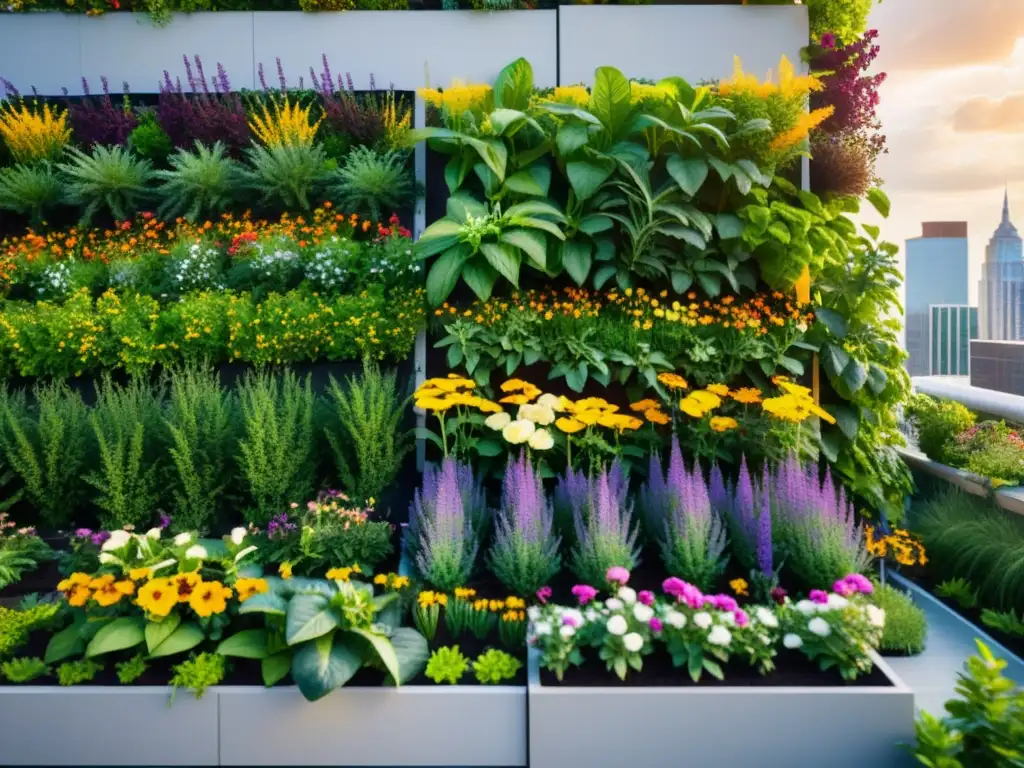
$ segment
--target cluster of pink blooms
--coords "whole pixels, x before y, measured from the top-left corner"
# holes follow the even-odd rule
[[[705,595],[696,587],[676,577],[670,577],[663,582],[662,587],[664,593],[676,599],[677,602],[686,604],[690,609],[697,609],[709,607],[722,612],[732,613],[735,620],[736,626],[743,628],[749,625],[749,616],[738,604],[734,598],[726,594]]]

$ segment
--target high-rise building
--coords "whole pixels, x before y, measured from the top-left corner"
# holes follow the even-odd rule
[[[1008,193],[1004,197],[1002,218],[986,249],[986,258],[979,287],[979,305],[980,339],[1016,341],[1024,338],[1024,242],[1010,220]]]
[[[929,330],[932,305],[968,305],[968,246],[966,222],[927,222],[922,225],[922,236],[906,240],[905,298],[905,342],[908,353],[907,369],[911,376],[924,376],[930,373],[930,345]]]
[[[929,376],[970,376],[970,341],[978,338],[978,308],[963,305],[931,305],[929,328]]]

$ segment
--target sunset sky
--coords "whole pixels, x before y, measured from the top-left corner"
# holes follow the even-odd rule
[[[883,0],[873,13],[872,26],[879,29],[882,49],[874,69],[889,74],[881,92],[880,114],[888,140],[889,153],[880,160],[879,170],[893,203],[893,214],[883,226],[884,237],[903,246],[906,239],[920,234],[920,222],[927,220],[967,220],[970,242],[972,303],[976,303],[977,285],[986,245],[1000,218],[1004,184],[1009,186],[1012,220],[1024,234],[1024,0]]]

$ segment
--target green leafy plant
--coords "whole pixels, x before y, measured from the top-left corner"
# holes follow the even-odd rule
[[[36,604],[30,607],[15,609],[0,606],[0,658],[10,655],[28,642],[30,633],[38,629],[48,628],[58,614],[61,607],[58,603],[50,602]]]
[[[163,199],[158,209],[159,216],[169,219],[182,215],[191,222],[227,209],[235,199],[242,180],[241,168],[237,161],[227,155],[226,145],[219,141],[208,147],[197,141],[194,153],[180,148],[169,158],[170,169],[156,171],[154,175],[164,183],[156,190]]]
[[[1024,619],[1020,618],[1015,610],[999,612],[988,609],[982,610],[981,620],[986,626],[1011,636],[1024,637]]]
[[[214,653],[203,652],[193,656],[187,660],[177,664],[172,667],[173,674],[170,683],[174,690],[171,700],[172,704],[178,688],[184,688],[192,692],[196,699],[201,699],[209,687],[220,683],[223,679],[226,671],[225,664],[226,660],[224,656]]]
[[[456,597],[449,599],[446,606],[445,617],[446,628],[451,636],[457,638],[465,631],[470,631],[478,640],[483,640],[493,632],[497,621],[497,616],[489,610],[488,600],[484,599],[473,600]]]
[[[236,398],[230,390],[222,388],[216,373],[192,367],[175,371],[169,375],[169,396],[164,421],[169,437],[168,455],[172,469],[171,492],[175,501],[173,518],[176,531],[209,531],[214,525],[226,491],[232,467],[232,452],[236,442]]]
[[[128,145],[136,155],[150,160],[156,163],[161,163],[173,152],[173,145],[170,138],[159,122],[154,110],[142,110],[139,115],[139,122],[128,137]]]
[[[62,663],[57,669],[57,676],[60,686],[71,686],[91,682],[103,668],[103,664],[90,659]]]
[[[12,683],[26,683],[49,674],[49,666],[40,658],[22,657],[9,660],[0,664],[0,677],[5,678]]]
[[[365,146],[355,148],[346,156],[330,181],[329,196],[345,210],[367,215],[374,221],[381,221],[385,212],[398,210],[409,203],[414,196],[415,188],[412,176],[408,168],[408,153],[403,151],[392,151],[380,152]]]
[[[839,44],[848,45],[854,42],[866,29],[870,12],[874,5],[875,0],[848,0],[838,3],[833,0],[806,0],[810,22],[811,40],[817,44],[825,34],[834,34]]]
[[[326,156],[322,148],[314,144],[281,144],[273,147],[254,146],[246,152],[250,167],[243,169],[242,174],[247,185],[260,195],[265,203],[282,205],[286,208],[310,209],[312,199],[327,177]]]
[[[458,645],[449,647],[442,647],[433,651],[427,664],[425,673],[427,677],[436,683],[456,685],[469,668],[469,661],[461,652]]]
[[[917,440],[919,448],[930,458],[943,463],[950,463],[956,459],[956,447],[953,440],[974,425],[976,420],[974,414],[962,404],[949,400],[939,400],[923,394],[916,394],[910,400],[906,408],[906,414],[917,431]]]
[[[19,581],[25,573],[35,570],[41,563],[53,559],[53,552],[47,544],[37,536],[34,529],[28,528],[18,529],[6,511],[0,511],[0,590]],[[0,481],[13,478],[13,473],[8,472],[0,477]],[[18,499],[17,495],[5,502],[6,507],[10,508],[10,503]]]
[[[135,379],[123,386],[115,385],[108,375],[97,387],[97,400],[89,418],[94,435],[99,464],[98,470],[88,475],[85,480],[99,492],[94,501],[103,513],[101,517],[107,529],[121,528],[126,525],[143,526],[151,520],[158,499],[157,482],[164,442],[161,432],[161,411],[162,389],[155,389],[142,379]]]
[[[428,643],[432,643],[435,638],[441,612],[441,605],[447,606],[448,597],[444,594],[429,592],[421,592],[417,602],[413,607],[412,614],[414,625]]]
[[[309,377],[302,380],[290,370],[280,377],[264,373],[247,375],[238,389],[242,419],[243,436],[239,443],[239,462],[247,495],[251,502],[253,513],[250,519],[263,527],[275,515],[286,509],[293,500],[311,497],[314,486],[315,448],[313,425],[314,401]]]
[[[74,147],[67,148],[71,161],[57,165],[63,176],[67,199],[70,203],[84,207],[81,222],[87,225],[97,213],[106,209],[115,220],[129,219],[139,210],[148,193],[147,186],[153,178],[153,172],[149,160],[137,157],[122,146],[107,147],[97,144],[89,155]]]
[[[115,667],[119,682],[124,685],[130,684],[137,680],[149,667],[144,655],[140,653],[135,655],[129,660],[115,664]]]
[[[880,650],[912,655],[920,653],[924,650],[928,627],[926,617],[922,609],[917,606],[907,593],[886,584],[880,587],[876,586],[872,599],[875,604],[885,612],[885,624],[880,645]]]
[[[956,687],[959,697],[946,702],[947,717],[940,719],[926,712],[922,713],[916,725],[917,742],[912,749],[917,760],[924,765],[936,768],[970,768],[977,766],[1008,768],[1024,763],[1024,690],[1003,674],[1008,662],[994,657],[985,644],[976,639],[979,654],[968,659]]]
[[[523,647],[526,639],[527,624],[524,611],[507,610],[501,617],[498,626],[499,639],[504,647],[518,650]]]
[[[32,226],[39,226],[43,223],[46,213],[60,202],[62,189],[60,180],[50,163],[45,162],[33,165],[17,165],[0,169],[0,210],[8,210],[28,217]]]
[[[510,680],[515,678],[522,666],[521,662],[509,654],[495,649],[489,649],[478,657],[473,663],[473,671],[478,681],[483,684],[498,684],[505,680]]]
[[[962,608],[968,609],[976,607],[978,603],[978,593],[965,578],[956,577],[958,578],[948,579],[938,584],[935,589],[936,594],[940,597],[952,600]]]

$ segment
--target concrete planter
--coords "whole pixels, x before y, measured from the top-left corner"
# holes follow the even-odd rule
[[[922,472],[944,480],[970,494],[983,497],[991,497],[998,506],[1007,511],[1024,516],[1024,487],[1002,487],[993,489],[986,479],[966,471],[945,465],[929,458],[919,451],[897,449],[901,457],[912,470]]]
[[[660,768],[667,766],[714,766],[720,768],[823,766],[830,768],[885,768],[912,764],[909,755],[898,743],[914,740],[914,695],[879,656],[873,660],[894,685],[890,687],[815,688],[589,688],[541,687],[538,654],[531,652],[529,667],[529,739],[531,768],[596,765]]]

